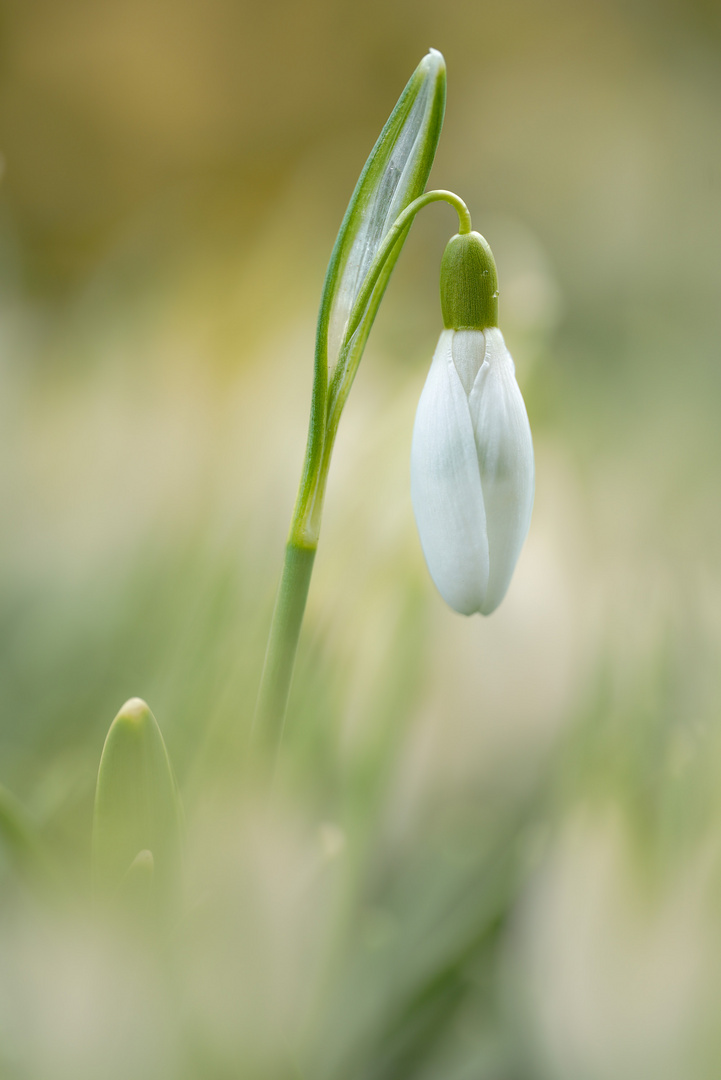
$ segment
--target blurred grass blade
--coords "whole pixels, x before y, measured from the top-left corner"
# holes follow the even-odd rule
[[[328,366],[332,369],[340,354],[349,316],[369,268],[386,234],[402,210],[425,190],[438,143],[445,109],[446,81],[445,61],[439,52],[431,50],[423,59],[409,81],[368,158],[349,204],[336,241],[327,272],[319,321],[319,342],[326,341]],[[383,289],[402,247],[402,239],[390,254]]]
[[[0,785],[0,843],[10,863],[23,878],[34,884],[49,884],[55,877],[41,840],[33,823],[24,808],[18,801],[4,786]]]
[[[172,903],[180,884],[181,840],[181,811],[176,786],[163,738],[152,712],[141,699],[135,698],[126,703],[115,718],[108,733],[101,758],[96,793],[93,832],[93,878],[96,895],[123,898],[126,891],[133,893],[146,889],[162,909]]]

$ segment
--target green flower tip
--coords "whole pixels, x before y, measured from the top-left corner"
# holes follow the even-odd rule
[[[488,242],[477,232],[454,235],[445,249],[441,265],[440,282],[441,304],[445,328],[454,330],[469,329],[483,330],[498,325],[498,285],[495,261]]]

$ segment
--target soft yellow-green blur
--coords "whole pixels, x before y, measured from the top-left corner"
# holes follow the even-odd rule
[[[0,92],[0,780],[40,829],[54,884],[38,884],[0,827],[0,1077],[21,1080],[715,1080],[721,1073],[718,1008],[721,961],[721,256],[721,10],[710,0],[514,0],[250,2],[236,0],[3,0]],[[359,171],[402,87],[429,45],[443,51],[448,67],[448,110],[430,185],[459,192],[497,257],[502,331],[514,357],[534,433],[538,488],[530,534],[507,598],[490,620],[460,618],[443,606],[426,571],[412,519],[407,474],[413,416],[442,320],[437,289],[441,255],[457,224],[450,208],[432,205],[418,217],[393,277],[340,427],[279,771],[270,806],[246,766],[245,748],[306,433],[316,313],[326,262]],[[91,908],[90,858],[93,799],[100,753],[113,715],[132,696],[147,700],[162,730],[183,798],[186,826],[184,914],[154,943]]]

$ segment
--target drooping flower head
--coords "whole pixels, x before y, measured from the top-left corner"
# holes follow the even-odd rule
[[[527,413],[516,379],[514,364],[497,324],[498,293],[495,263],[487,242],[476,232],[455,235],[445,250],[441,271],[441,300],[445,323],[419,403],[414,428],[411,457],[411,495],[421,543],[431,576],[445,601],[461,614],[492,614],[505,595],[529,527],[534,494],[534,455]]]

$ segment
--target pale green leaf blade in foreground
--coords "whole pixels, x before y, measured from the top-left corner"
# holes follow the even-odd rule
[[[175,781],[163,738],[152,712],[141,699],[135,698],[126,703],[115,718],[108,733],[100,762],[96,794],[93,831],[93,875],[96,894],[100,896],[123,895],[129,878],[133,881],[138,875],[151,881],[154,898],[164,907],[171,901],[179,886],[181,854],[181,812]]]
[[[0,784],[0,850],[21,876],[35,884],[47,885],[55,881],[55,874],[33,821],[19,802],[4,786]]]
[[[446,76],[445,62],[439,52],[431,50],[423,59],[409,81],[367,160],[349,204],[335,244],[327,272],[319,320],[319,343],[326,341],[328,366],[331,370],[338,359],[350,314],[366,275],[385,236],[402,210],[425,190],[439,139],[445,110]],[[382,291],[402,247],[401,240],[389,255]]]

